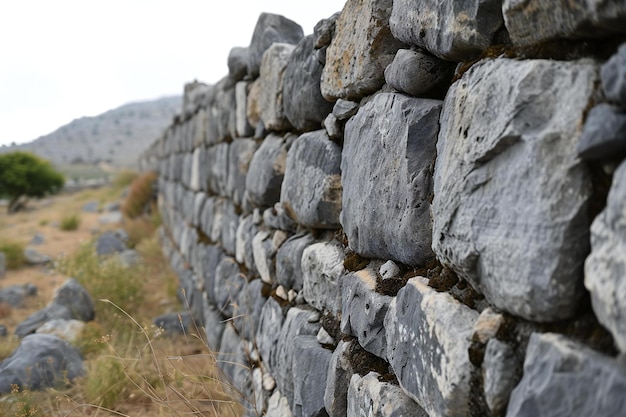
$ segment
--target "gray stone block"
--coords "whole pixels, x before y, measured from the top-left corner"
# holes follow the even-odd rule
[[[588,232],[587,206],[591,191],[590,177],[576,153],[584,111],[598,81],[596,64],[588,60],[565,62],[554,61],[497,59],[481,61],[449,89],[442,112],[434,179],[433,220],[433,249],[441,262],[466,279],[494,305],[512,314],[532,320],[544,322],[569,318],[576,310],[582,287],[582,262],[588,251]],[[497,111],[489,97],[499,97]]]
[[[341,210],[341,149],[336,143],[332,142],[324,130],[317,131],[303,134],[294,142],[287,155],[286,169],[281,192],[281,202],[294,219],[304,226],[312,228],[334,229],[339,227],[339,214]]]
[[[277,344],[270,354],[270,368],[276,380],[278,388],[288,400],[289,404],[294,404],[294,388],[293,365],[294,359],[296,355],[294,341],[296,336],[304,335],[315,336],[321,327],[319,323],[315,322],[311,322],[319,313],[298,307],[293,307],[288,310],[287,316],[281,329]]]
[[[320,20],[314,27],[314,35],[315,39],[314,46],[316,48],[321,48],[330,45],[335,32],[336,22],[339,17],[340,13],[339,11],[328,18]]]
[[[592,251],[585,263],[585,285],[591,294],[593,308],[600,322],[611,332],[620,351],[626,352],[626,323],[624,319],[626,312],[626,292],[623,290],[626,284],[626,260],[624,256],[626,248],[626,163],[623,162],[614,174],[611,188],[607,200],[607,206],[593,222],[591,229],[591,243]]]
[[[432,197],[432,166],[435,159],[441,101],[415,98],[393,93],[385,93],[377,95],[359,110],[358,114],[348,121],[346,125],[341,167],[343,188],[341,222],[348,239],[350,248],[364,257],[395,260],[410,265],[421,264],[433,257],[431,246],[431,230],[430,201]]]
[[[273,246],[271,233],[262,229],[254,236],[252,243],[252,247],[255,265],[258,272],[264,282],[271,284],[274,282],[275,268],[274,256],[276,252]]]
[[[276,255],[276,282],[288,289],[292,289],[297,291],[301,291],[303,287],[302,256],[304,250],[316,240],[311,234],[305,233],[300,233],[287,239],[279,249]]]
[[[487,405],[494,416],[503,416],[505,412],[511,393],[521,378],[521,362],[516,357],[513,348],[505,343],[495,339],[490,339],[487,343],[487,345],[482,366],[485,398]]]
[[[406,43],[420,47],[443,59],[453,61],[465,61],[479,56],[482,51],[492,44],[496,33],[503,26],[503,20],[501,6],[501,0],[463,0],[451,2],[442,2],[434,0],[394,0],[390,21],[391,32],[394,37]]]
[[[454,70],[454,64],[440,59],[421,50],[399,49],[392,62],[387,67],[384,73],[387,84],[400,92],[418,97],[426,95],[443,84],[450,81]]]
[[[280,198],[281,187],[285,171],[287,154],[292,142],[297,138],[295,135],[288,135],[284,138],[273,133],[266,137],[261,145],[254,155],[251,161],[246,179],[246,190],[249,198],[252,203],[259,207],[269,207],[274,205]]]
[[[267,417],[292,417],[291,408],[288,401],[286,397],[282,396],[279,390],[275,390],[268,402],[268,406],[267,413],[264,415]]]
[[[585,121],[584,129],[579,141],[577,150],[579,156],[583,159],[606,159],[615,158],[626,154],[626,112],[607,104],[599,104],[590,110]]]
[[[241,218],[238,226],[236,240],[236,260],[241,264],[245,265],[252,275],[256,275],[257,271],[254,261],[253,247],[252,245],[254,236],[258,233],[258,228],[254,223],[252,214]]]
[[[255,339],[258,350],[263,362],[269,369],[273,373],[277,366],[280,359],[274,352],[276,350],[284,320],[285,320],[281,306],[274,298],[268,298],[261,311]]]
[[[194,201],[194,206],[192,224],[196,227],[201,227],[202,215],[204,206],[207,196],[204,192],[199,192],[195,194]]]
[[[323,67],[314,54],[315,35],[309,35],[300,40],[290,55],[285,69],[283,81],[283,102],[284,114],[294,128],[300,131],[307,131],[319,129],[322,121],[332,110],[333,104],[321,96],[320,81]]]
[[[285,205],[281,203],[277,203],[263,211],[263,222],[267,227],[271,228],[285,231],[290,232],[296,232],[298,228],[298,224],[291,218],[287,212]]]
[[[215,304],[216,300],[215,291],[216,269],[226,255],[219,246],[211,245],[201,245],[199,249],[202,269],[199,273],[203,280],[206,293],[210,302]]]
[[[403,44],[392,37],[389,28],[389,19],[393,0],[348,0],[345,5],[336,23],[335,33],[331,43],[326,52],[326,64],[322,73],[321,82],[321,94],[328,100],[333,102],[340,98],[351,100],[357,100],[376,91],[384,85],[384,69],[392,60],[397,51]]]
[[[223,205],[224,209],[221,222],[221,243],[222,247],[227,254],[234,257],[236,252],[236,234],[239,223],[239,216],[236,212],[236,208],[231,200],[225,200]]]
[[[247,81],[240,81],[235,85],[236,103],[236,129],[238,137],[251,137],[254,133],[254,128],[249,123],[247,115],[247,105],[248,92],[251,86],[251,82]]]
[[[626,42],[620,46],[618,50],[601,68],[601,76],[603,88],[605,93],[608,98],[620,104],[621,106],[626,108]]]
[[[517,46],[525,46],[547,42],[559,39],[580,39],[604,37],[609,36],[613,33],[626,33],[626,5],[620,2],[584,1],[577,0],[570,2],[551,3],[539,1],[503,0],[502,10],[511,41]]]
[[[294,345],[293,368],[294,390],[294,396],[292,406],[292,415],[295,417],[322,417],[327,416],[324,404],[324,394],[326,387],[326,383],[328,368],[332,352],[319,345],[315,336],[296,336],[292,342]]]
[[[264,53],[260,71],[260,79],[262,86],[260,94],[260,114],[265,128],[271,131],[280,131],[289,130],[291,126],[285,115],[284,108],[284,97],[283,93],[284,83],[284,76],[289,58],[295,46],[283,43],[275,43]]]
[[[235,47],[230,50],[228,57],[227,63],[229,71],[230,78],[234,81],[238,81],[243,79],[247,74],[247,70],[249,59],[249,51],[248,47]]]
[[[360,271],[348,274],[342,277],[340,282],[342,303],[341,310],[341,333],[356,336],[363,349],[381,358],[386,358],[387,343],[384,322],[392,297],[379,294],[375,291],[376,285],[376,271],[368,268]]]
[[[427,286],[426,278],[411,278],[405,287],[400,290],[390,306],[385,321],[387,344],[387,358],[404,391],[413,399],[432,417],[461,417],[469,415],[472,396],[470,381],[471,375],[475,370],[469,359],[468,351],[474,323],[478,317],[478,313],[455,300],[448,293],[439,293]]]
[[[321,311],[328,311],[336,316],[341,310],[341,294],[339,282],[345,272],[343,264],[345,255],[343,246],[338,241],[332,241],[312,244],[304,249],[301,262],[303,277],[303,294],[306,301],[312,306]]]
[[[230,144],[229,151],[228,176],[226,190],[228,195],[237,206],[242,206],[246,187],[246,179],[249,167],[254,154],[258,147],[256,141],[249,139],[237,139]]]
[[[261,279],[257,279],[243,285],[239,293],[238,298],[233,310],[233,324],[238,331],[241,337],[246,340],[253,341],[255,337],[262,311],[267,299],[263,297],[263,288],[264,284]]]
[[[600,417],[618,416],[626,414],[626,398],[622,393],[626,391],[626,373],[624,367],[611,358],[602,355],[561,335],[549,334],[532,334],[527,349],[522,380],[512,393],[507,412],[507,417],[535,417],[560,416],[583,417],[589,416]]]
[[[255,27],[249,48],[248,75],[254,78],[258,76],[262,60],[263,54],[275,43],[297,44],[304,35],[302,28],[295,22],[282,16],[268,13],[262,13],[259,17]]]
[[[226,326],[226,324],[216,308],[208,302],[206,295],[203,298],[204,309],[203,307],[204,315],[204,328],[206,336],[207,345],[212,352],[219,352],[222,335]]]
[[[349,384],[347,411],[347,416],[359,416],[366,415],[369,417],[402,417],[406,416],[417,417],[428,417],[428,414],[416,403],[410,398],[397,386],[387,382],[380,382],[381,376],[373,371],[364,376],[353,375]]]
[[[234,258],[224,257],[220,262],[216,269],[213,289],[215,296],[216,307],[221,314],[229,318],[233,316],[234,307],[237,301],[240,291],[244,287],[246,280]]]
[[[359,107],[359,102],[344,100],[339,98],[335,103],[333,108],[332,113],[339,121],[344,121],[355,115],[358,111]]]
[[[208,148],[206,152],[206,159],[203,163],[209,167],[208,180],[208,189],[214,194],[226,197],[228,196],[227,187],[228,180],[229,144],[227,143],[219,143]]]
[[[351,362],[351,353],[356,343],[355,341],[347,342],[341,341],[337,346],[331,357],[328,367],[327,379],[325,384],[326,388],[324,396],[324,401],[327,412],[330,417],[345,417],[348,405],[348,388],[350,384],[350,380],[355,371]]]
[[[220,349],[216,362],[226,378],[226,383],[230,385],[236,390],[242,390],[246,380],[251,379],[251,374],[250,365],[241,341],[232,324],[228,323],[223,333],[220,345]]]

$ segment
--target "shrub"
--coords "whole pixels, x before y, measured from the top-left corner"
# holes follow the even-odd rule
[[[64,231],[72,231],[77,230],[81,222],[81,217],[77,214],[74,214],[63,217],[60,222],[60,229]]]
[[[16,269],[20,267],[25,263],[24,250],[24,245],[14,241],[6,240],[0,240],[0,252],[4,253],[6,257],[6,265],[7,269]]]
[[[136,218],[142,215],[153,199],[153,191],[157,178],[157,174],[154,172],[147,172],[137,177],[132,183],[128,194],[122,208],[122,212],[128,217],[132,219]]]

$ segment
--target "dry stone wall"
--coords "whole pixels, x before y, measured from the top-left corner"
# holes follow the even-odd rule
[[[248,415],[312,417],[317,416],[607,416],[626,415],[626,206],[626,6],[623,2],[482,0],[439,1],[425,0],[348,0],[341,12],[321,21],[307,37],[297,24],[279,15],[261,15],[249,47],[235,47],[228,58],[229,74],[213,86],[197,82],[186,85],[182,110],[163,135],[142,157],[142,167],[158,171],[163,250],[180,279],[181,294],[234,387],[242,392]]]

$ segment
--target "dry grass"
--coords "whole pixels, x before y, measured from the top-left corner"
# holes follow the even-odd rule
[[[0,416],[180,416],[240,416],[243,409],[229,396],[230,388],[221,381],[213,353],[207,347],[202,329],[198,328],[184,337],[166,337],[150,323],[152,318],[165,312],[182,308],[175,298],[177,279],[167,265],[154,232],[159,219],[142,219],[129,223],[136,250],[141,254],[142,262],[128,269],[114,259],[102,261],[96,257],[89,245],[91,229],[98,228],[97,214],[82,213],[79,227],[74,233],[65,233],[49,225],[48,219],[60,218],[60,213],[77,212],[85,201],[96,199],[105,202],[109,196],[118,195],[121,189],[117,187],[57,197],[52,203],[14,216],[0,216],[0,234],[9,237],[30,237],[36,231],[42,231],[47,241],[37,249],[59,260],[58,269],[51,273],[30,266],[9,272],[1,285],[31,282],[38,286],[39,294],[22,309],[12,309],[4,322],[11,333],[20,321],[49,302],[53,289],[71,275],[80,281],[90,292],[96,303],[96,321],[88,323],[77,345],[85,359],[86,376],[68,388],[33,392],[17,392],[0,397]],[[10,337],[0,340],[0,359],[6,357],[17,347],[18,341]]]

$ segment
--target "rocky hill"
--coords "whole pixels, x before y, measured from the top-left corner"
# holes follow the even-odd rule
[[[158,99],[153,101],[130,103],[96,116],[76,119],[51,133],[26,144],[0,147],[0,152],[22,150],[31,152],[51,161],[58,166],[64,166],[76,164],[91,164],[106,163],[116,167],[135,167],[139,154],[147,148],[161,133],[181,107],[181,98],[177,96]]]

